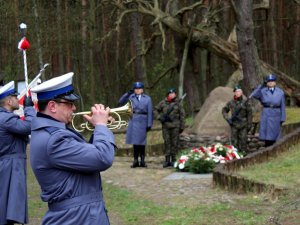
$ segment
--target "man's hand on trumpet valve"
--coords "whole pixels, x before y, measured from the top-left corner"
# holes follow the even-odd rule
[[[110,116],[109,117],[110,109],[109,107],[104,108],[106,107],[102,104],[95,104],[95,105],[91,107],[91,115],[83,115],[83,116],[87,121],[95,126],[98,125],[102,125],[107,126],[107,124],[109,120]]]

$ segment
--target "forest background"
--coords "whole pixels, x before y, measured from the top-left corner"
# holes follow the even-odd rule
[[[286,74],[288,78],[298,85],[300,78],[300,65],[298,61],[300,53],[300,0],[251,0],[247,1],[231,0],[127,0],[53,0],[49,1],[29,0],[16,0],[12,1],[0,0],[0,21],[1,25],[0,46],[0,77],[4,82],[23,79],[23,57],[17,46],[21,38],[19,23],[27,23],[26,36],[32,46],[27,51],[27,58],[29,79],[33,79],[45,63],[51,63],[43,75],[42,81],[71,71],[75,73],[74,81],[76,92],[82,96],[78,110],[87,110],[94,103],[102,103],[116,108],[119,97],[125,92],[132,88],[132,82],[141,81],[145,83],[145,92],[151,96],[155,105],[165,96],[168,88],[176,87],[181,94],[187,92],[185,104],[188,114],[192,115],[201,107],[210,91],[218,86],[232,86],[240,82],[241,62],[235,46],[239,45],[241,51],[241,44],[237,41],[235,27],[238,19],[246,19],[250,24],[254,37],[252,41],[260,59],[276,71]],[[251,4],[251,18],[237,16],[237,12],[244,10],[246,2]],[[253,88],[253,84],[248,86],[241,82],[245,88]],[[290,93],[289,87],[285,85],[285,90]],[[252,78],[256,78],[258,74],[253,74]],[[196,37],[195,32],[202,35]]]

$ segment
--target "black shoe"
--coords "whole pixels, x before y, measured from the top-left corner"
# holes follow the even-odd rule
[[[164,162],[163,164],[163,168],[165,168],[169,167],[169,162]]]
[[[165,162],[163,164],[163,168],[169,167],[170,161],[170,156],[168,155],[166,156],[165,157]]]
[[[147,167],[147,164],[143,161],[141,161],[140,166],[141,167]]]
[[[174,162],[169,162],[168,166],[170,167],[174,167]]]
[[[132,163],[131,168],[134,168],[139,167],[139,163],[138,160],[134,160],[133,165]]]

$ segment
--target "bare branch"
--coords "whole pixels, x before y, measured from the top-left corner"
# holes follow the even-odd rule
[[[107,34],[100,38],[100,43],[101,46],[103,42],[110,37],[111,37],[111,35],[115,32],[119,32],[119,28],[121,23],[122,23],[124,16],[130,13],[137,12],[137,10],[135,9],[130,9],[123,11],[120,15],[117,21],[115,22],[116,26],[110,30]],[[97,39],[96,40],[96,41],[99,40],[99,38]]]
[[[146,55],[151,49],[153,45],[155,38],[162,35],[160,32],[156,32],[152,34],[150,38],[149,38],[144,41],[146,45],[147,44],[148,45],[146,49],[144,51],[144,55]]]
[[[178,60],[177,60],[171,65],[169,65],[171,66],[167,68],[163,73],[158,76],[156,80],[152,83],[153,84],[149,86],[149,89],[151,89],[157,85],[158,82],[159,84],[159,81],[163,78],[170,72],[171,72],[177,68],[179,63],[178,64]]]
[[[206,7],[203,3],[203,1],[204,0],[200,1],[190,6],[181,8],[180,10],[176,12],[174,16],[177,16],[186,12],[186,11],[190,11],[199,6],[203,7],[207,8]]]
[[[238,16],[236,17],[240,17],[240,14],[236,7],[235,2],[234,4],[234,0],[231,0],[231,4],[235,14]]]
[[[165,51],[166,36],[163,26],[161,22],[159,22],[159,28],[161,32],[162,36],[162,50]]]
[[[269,0],[262,0],[262,2],[258,4],[253,4],[253,10],[260,9],[269,9],[270,5],[270,4]]]
[[[171,14],[170,9],[171,5],[174,1],[175,0],[170,0],[167,2],[166,9],[166,13]]]
[[[158,32],[156,32],[152,34],[150,38],[149,38],[144,41],[147,45],[148,43],[148,47],[141,52],[140,54],[136,55],[130,59],[128,63],[127,62],[126,67],[130,66],[134,61],[137,57],[142,56],[148,55],[147,54],[151,49],[153,45],[153,43],[156,37],[161,36],[162,34]]]

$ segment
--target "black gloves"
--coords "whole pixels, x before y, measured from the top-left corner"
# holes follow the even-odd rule
[[[129,95],[133,94],[134,93],[133,89],[131,89],[126,93]]]
[[[147,127],[146,129],[146,133],[147,132],[151,130],[151,127]]]
[[[31,97],[29,96],[25,96],[24,101],[24,109],[26,107],[30,107],[34,106],[34,104]]]
[[[232,119],[229,118],[227,119],[226,120],[231,127],[233,123],[232,120]]]

